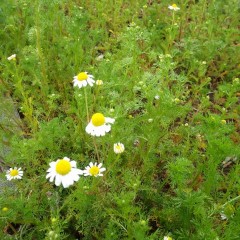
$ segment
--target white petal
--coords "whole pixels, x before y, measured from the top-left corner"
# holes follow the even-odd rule
[[[71,176],[64,176],[62,179],[62,184],[64,188],[68,188],[69,186],[73,184],[73,179],[72,181]]]
[[[71,161],[70,163],[71,167],[76,168],[76,161]]]
[[[53,182],[55,177],[57,176],[53,174],[50,176],[50,177],[49,181],[52,182]]]
[[[49,163],[49,164],[51,168],[55,168],[56,164],[56,162],[53,162]]]
[[[50,173],[47,174],[46,179],[50,178],[52,175],[51,171]]]
[[[55,183],[56,186],[60,186],[61,185],[62,179],[60,175],[58,174],[56,174]]]
[[[106,131],[105,128],[106,130],[106,125],[102,125],[104,126],[100,126],[95,128],[95,133],[94,131],[95,136],[104,136]]]
[[[111,125],[105,124],[104,127],[104,131],[106,132],[110,132],[111,130]]]
[[[93,126],[91,122],[86,126],[86,128],[85,129],[87,133],[91,134]]]
[[[106,171],[106,168],[102,168],[101,167],[100,172],[102,172]]]
[[[105,122],[107,123],[111,123],[112,125],[115,121],[115,119],[107,117],[105,117]]]
[[[86,80],[83,80],[82,82],[82,86],[84,86],[84,87],[88,85],[86,84],[88,84]]]
[[[72,180],[76,182],[77,182],[80,178],[78,174],[73,174],[72,176]]]

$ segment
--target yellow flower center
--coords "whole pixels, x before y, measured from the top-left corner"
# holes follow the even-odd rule
[[[172,6],[173,8],[177,8],[177,5],[176,4],[172,4]]]
[[[94,126],[100,126],[104,124],[105,122],[105,118],[103,114],[99,113],[95,113],[92,117],[92,122]]]
[[[93,166],[89,169],[89,173],[93,176],[96,176],[99,172],[100,171],[99,167],[95,166]]]
[[[61,161],[60,159],[56,165],[56,172],[61,175],[65,175],[69,173],[71,170],[71,165],[69,161],[62,159]]]
[[[122,150],[122,146],[120,145],[116,145],[116,149],[118,150]]]
[[[87,80],[88,76],[85,72],[82,72],[77,75],[77,80],[81,81],[86,80]]]
[[[14,169],[10,171],[10,176],[15,177],[13,176],[17,176],[19,172],[17,171],[19,170]]]

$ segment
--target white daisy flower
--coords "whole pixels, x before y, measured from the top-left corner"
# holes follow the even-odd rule
[[[175,4],[171,4],[173,5],[168,6],[168,9],[176,11],[180,10],[180,8]]]
[[[7,180],[11,181],[13,179],[21,179],[23,175],[23,170],[22,172],[21,168],[13,167],[15,168],[11,168],[7,171],[5,176],[7,177]]]
[[[51,182],[53,182],[55,177],[55,184],[56,186],[60,186],[62,184],[64,188],[66,188],[74,184],[74,182],[79,180],[79,175],[83,175],[83,171],[79,169],[76,168],[76,161],[70,161],[70,159],[66,157],[62,158],[64,159],[58,159],[57,161],[49,163],[50,167],[47,171],[48,173],[46,177]]]
[[[86,74],[88,73],[86,72],[81,72],[76,76],[74,76],[73,84],[74,88],[76,86],[80,88],[85,87],[88,85],[90,85],[92,87],[95,82],[93,75]]]
[[[6,59],[10,61],[12,60],[15,60],[16,58],[16,54],[14,54],[10,56]]]
[[[101,80],[96,80],[96,85],[103,85],[103,81]]]
[[[115,120],[115,119],[107,117],[104,117],[104,115],[100,113],[95,113],[92,117],[90,122],[89,123],[86,127],[86,129],[85,129],[87,133],[93,136],[103,136],[108,132],[111,130],[111,125],[109,124],[113,124]]]
[[[107,169],[105,168],[100,168],[102,167],[102,163],[99,163],[97,166],[97,163],[94,163],[94,165],[91,161],[89,165],[89,166],[86,167],[84,171],[83,169],[83,172],[84,176],[93,176],[97,177],[99,176],[103,176],[102,172],[103,172]]]
[[[123,144],[119,142],[120,143],[115,143],[113,148],[115,153],[118,154],[123,153],[125,149],[124,144]]]

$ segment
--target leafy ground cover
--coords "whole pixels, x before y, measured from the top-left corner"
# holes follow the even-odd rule
[[[178,239],[195,240],[240,239],[240,183],[239,178],[240,134],[239,25],[240,4],[238,0],[181,0],[177,2],[161,1],[51,0],[10,0],[0,2],[0,36],[1,40],[0,55],[0,68],[1,112],[10,111],[6,99],[12,98],[21,119],[12,118],[20,130],[9,128],[10,117],[1,122],[1,136],[8,136],[0,142],[2,149],[6,145],[11,148],[1,161],[1,180],[6,182],[5,187],[1,187],[0,206],[1,239],[137,239]],[[73,77],[81,85],[92,74],[95,84],[83,87],[73,86]],[[75,171],[74,180],[59,181],[58,176],[64,177],[70,170]],[[102,126],[105,136],[92,136],[93,132]],[[52,166],[48,180],[46,177],[50,162]],[[118,149],[119,154],[113,146],[117,143],[122,143]],[[85,132],[90,121],[92,131]],[[70,166],[66,157],[76,162]],[[86,168],[91,162],[97,164]],[[10,179],[17,176],[21,179]]]

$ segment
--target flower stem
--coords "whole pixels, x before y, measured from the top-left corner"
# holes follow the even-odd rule
[[[240,198],[240,195],[230,200],[221,206],[223,208],[228,204],[237,200]]]
[[[209,216],[211,216],[216,213],[219,209],[223,209],[224,207],[230,203],[231,203],[239,199],[240,199],[240,195],[228,201],[216,209],[215,208]]]
[[[93,143],[95,148],[98,161],[98,163],[100,163],[100,159],[98,150],[95,138],[93,138]]]
[[[89,118],[88,105],[87,97],[86,88],[84,88],[85,102],[86,109],[87,117],[87,121],[88,123],[90,119]]]

